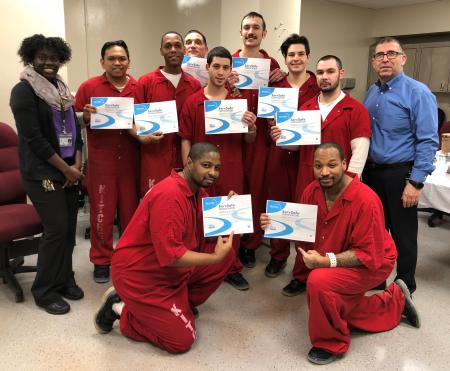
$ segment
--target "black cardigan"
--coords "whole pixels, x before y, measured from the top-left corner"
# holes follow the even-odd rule
[[[15,120],[19,138],[19,147],[20,169],[23,179],[36,180],[50,179],[56,181],[65,182],[65,176],[56,168],[46,161],[56,153],[61,155],[58,141],[54,126],[51,108],[46,102],[37,96],[29,83],[24,80],[15,85],[11,93],[10,104]],[[69,165],[74,165],[76,151],[81,150],[83,143],[81,137],[80,127],[75,116],[76,131],[75,153],[73,157],[64,159]]]

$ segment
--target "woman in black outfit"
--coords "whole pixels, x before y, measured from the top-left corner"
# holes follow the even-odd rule
[[[84,294],[81,288],[76,284],[72,267],[72,255],[75,242],[78,183],[83,177],[81,170],[81,154],[82,140],[74,109],[74,99],[68,87],[57,73],[61,66],[71,59],[71,49],[65,41],[58,37],[46,37],[37,34],[23,40],[18,53],[25,67],[20,76],[20,81],[12,90],[10,104],[16,123],[19,139],[20,168],[25,188],[43,223],[44,231],[39,247],[36,276],[31,290],[37,305],[43,308],[50,314],[64,314],[70,310],[70,305],[63,298],[74,300],[82,299]]]

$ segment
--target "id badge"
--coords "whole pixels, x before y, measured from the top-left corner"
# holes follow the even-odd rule
[[[59,144],[60,148],[71,147],[72,147],[72,141],[73,143],[72,134],[70,133],[60,133],[59,136]]]

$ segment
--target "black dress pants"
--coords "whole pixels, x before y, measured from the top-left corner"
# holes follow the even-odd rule
[[[36,276],[31,290],[37,305],[44,306],[61,299],[60,291],[75,285],[74,273],[72,267],[72,255],[75,243],[75,238],[78,207],[78,186],[63,189],[61,183],[54,182],[55,191],[45,192],[40,181],[24,180],[24,185],[28,195],[37,211],[43,224],[43,235],[39,245]]]
[[[415,273],[417,261],[417,240],[418,230],[417,207],[404,208],[401,199],[405,185],[411,169],[410,165],[388,168],[372,168],[366,165],[362,177],[363,181],[375,191],[380,198],[384,208],[386,229],[390,232],[396,245],[398,253],[397,266],[397,274],[396,278],[402,279],[407,285],[411,293],[416,290]]]

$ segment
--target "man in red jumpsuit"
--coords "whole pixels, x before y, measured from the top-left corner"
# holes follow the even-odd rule
[[[322,119],[321,134],[321,142],[334,141],[342,147],[346,159],[349,159],[349,171],[360,175],[364,167],[370,143],[370,137],[371,133],[369,115],[367,109],[360,103],[341,90],[340,81],[344,75],[341,59],[332,55],[327,55],[319,59],[316,69],[317,82],[321,93],[301,106],[301,110],[320,110]],[[315,179],[312,166],[314,151],[317,146],[311,145],[299,147],[299,154],[300,158],[298,170],[296,192],[296,199],[300,198],[307,185]],[[293,272],[294,279],[284,287],[282,293],[287,296],[295,296],[304,291],[306,287],[305,282],[300,269],[301,255],[297,254]],[[282,132],[275,125],[272,129],[272,136],[275,141]],[[298,149],[298,147],[282,147],[291,150]]]
[[[258,118],[256,122],[257,130],[257,135],[254,143],[247,145],[244,155],[244,162],[246,178],[246,186],[244,192],[252,194],[252,201],[253,215],[258,215],[265,210],[266,196],[266,169],[268,156],[271,143],[269,133],[269,127],[266,119]],[[265,50],[260,49],[262,41],[266,36],[267,33],[265,21],[262,15],[256,12],[250,12],[244,16],[241,22],[241,28],[240,32],[243,44],[242,49],[237,50],[232,56],[234,57],[263,58],[270,59],[270,74],[269,78],[272,83],[280,80],[284,77],[284,73],[280,70],[278,62],[273,58],[269,56]],[[239,257],[243,265],[250,268],[255,266],[255,249],[259,247],[262,241],[262,233],[259,228],[257,218],[254,218],[254,233],[246,236],[245,240],[241,241],[241,248],[239,252]],[[258,89],[251,89],[249,90],[241,90],[241,94],[248,100],[248,110],[257,114]],[[227,282],[239,289],[249,285],[240,273],[234,273],[227,278]],[[235,81],[233,75],[229,82]]]
[[[192,147],[185,168],[178,172],[174,169],[170,176],[157,184],[145,195],[128,227],[119,242],[112,259],[112,279],[114,286],[105,293],[102,304],[95,317],[96,328],[101,333],[111,332],[115,320],[120,318],[120,329],[124,335],[138,341],[149,342],[172,353],[181,353],[189,350],[195,339],[196,331],[194,311],[195,307],[205,302],[221,283],[235,261],[235,254],[232,250],[233,233],[227,238],[219,237],[213,251],[209,253],[200,251],[199,247],[203,237],[201,201],[207,194],[203,188],[212,186],[219,175],[220,165],[220,155],[217,147],[209,143],[198,143]]]
[[[255,114],[248,111],[244,113],[242,121],[248,125],[249,132],[245,134],[227,134],[205,135],[205,121],[204,102],[208,100],[216,100],[235,99],[240,97],[231,95],[225,85],[231,72],[232,57],[228,50],[222,47],[216,47],[209,52],[207,58],[207,68],[209,79],[206,86],[187,99],[182,109],[179,122],[179,134],[181,138],[181,144],[182,162],[186,163],[191,146],[196,143],[208,141],[218,147],[221,155],[221,177],[209,190],[210,196],[222,196],[233,190],[239,194],[243,194],[244,184],[244,168],[242,158],[245,143],[252,143],[256,137]],[[236,262],[229,275],[234,274],[242,271],[242,266],[237,258]],[[239,236],[234,236],[233,247],[237,253],[240,241]],[[241,289],[248,289],[248,287],[240,286]]]
[[[141,77],[138,81],[135,91],[135,103],[146,103],[176,100],[178,115],[185,100],[202,86],[197,80],[182,71],[181,66],[185,51],[182,36],[176,32],[171,31],[162,35],[160,52],[165,61],[165,66],[159,67],[154,71]],[[171,169],[181,165],[180,156],[180,141],[176,132],[164,135],[158,132],[144,136],[136,136],[141,143],[141,197],[145,194],[152,186],[170,174]]]
[[[280,81],[269,85],[278,88],[295,88],[299,90],[298,104],[297,109],[300,109],[301,105],[310,99],[316,97],[319,93],[316,77],[313,72],[306,70],[309,63],[310,49],[309,43],[306,37],[292,34],[282,43],[280,49],[285,59],[285,63],[288,69],[288,75]],[[287,201],[294,202],[295,198],[296,186],[299,161],[299,156],[298,151],[288,151],[277,146],[273,141],[270,148],[267,166],[266,180],[267,188],[267,199]],[[270,239],[271,253],[270,251],[271,259],[265,270],[265,275],[272,278],[278,276],[286,264],[287,259],[290,254],[290,246],[289,241],[282,239]],[[271,120],[272,125],[275,120]]]
[[[121,226],[124,230],[138,205],[139,148],[133,137],[125,130],[110,130],[90,129],[89,125],[91,112],[96,112],[95,107],[90,104],[91,97],[132,97],[136,84],[134,78],[127,73],[130,61],[128,48],[124,41],[119,40],[105,43],[101,51],[101,64],[106,73],[99,76],[91,78],[81,84],[76,95],[76,111],[82,113],[82,119],[87,128],[88,155],[87,166],[87,183],[90,205],[90,259],[94,266],[94,280],[99,283],[109,282],[109,270],[110,262],[113,251],[113,226],[117,209]]]
[[[411,326],[420,327],[420,320],[406,284],[401,280],[397,280],[380,293],[365,297],[367,291],[385,281],[394,268],[397,254],[394,242],[385,228],[383,208],[378,196],[355,175],[345,173],[347,167],[343,151],[337,143],[325,142],[316,149],[313,160],[315,181],[306,188],[299,203],[318,205],[316,243],[300,243],[299,248],[306,280],[309,315],[309,336],[313,346],[308,355],[308,360],[317,364],[328,364],[348,351],[350,340],[350,329],[355,328],[370,332],[378,332],[390,330],[398,325],[403,313]],[[267,214],[262,214],[261,225],[265,228],[271,223]]]

